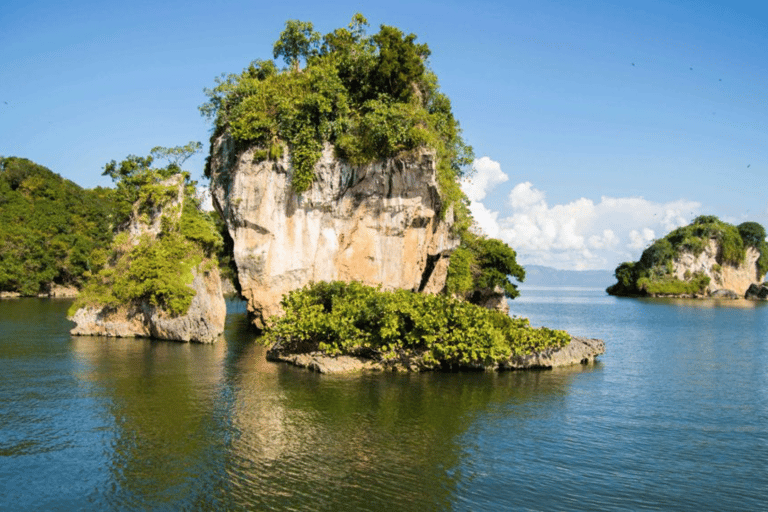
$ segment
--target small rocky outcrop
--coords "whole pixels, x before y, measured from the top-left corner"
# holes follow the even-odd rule
[[[745,294],[745,298],[751,300],[768,300],[768,285],[765,283],[761,284],[752,284],[748,289]]]
[[[444,288],[450,253],[460,242],[451,232],[452,212],[443,212],[436,177],[435,153],[426,149],[366,165],[354,166],[335,158],[332,146],[326,145],[315,168],[315,179],[309,190],[297,195],[290,184],[294,172],[288,150],[277,160],[254,161],[256,148],[238,149],[229,135],[225,133],[212,141],[210,167],[213,204],[225,221],[234,245],[234,256],[242,292],[257,327],[264,327],[267,318],[280,312],[280,300],[284,294],[312,282],[342,280],[380,286],[384,289],[404,289],[436,293]]]
[[[741,298],[741,296],[735,292],[731,290],[725,289],[718,289],[711,292],[710,295],[711,298],[720,299],[736,300]]]
[[[222,291],[222,284],[219,271],[215,261],[208,258],[201,249],[198,256],[191,256],[192,260],[198,262],[191,267],[191,282],[188,286],[195,292],[188,309],[182,314],[172,314],[148,299],[131,300],[119,305],[110,304],[105,306],[84,297],[84,303],[68,318],[78,324],[70,331],[74,335],[90,335],[120,337],[151,337],[157,339],[207,343],[216,341],[223,333],[226,314],[226,305]],[[185,201],[185,178],[181,175],[177,175],[154,185],[167,191],[164,197],[171,197],[167,202],[154,205],[149,214],[137,204],[123,232],[127,234],[127,240],[121,248],[114,249],[112,265],[116,265],[135,247],[140,244],[150,245],[158,243],[158,238],[164,229],[178,229]],[[178,261],[178,266],[184,266],[186,262]]]
[[[389,359],[385,361],[379,361],[364,357],[347,355],[329,356],[321,352],[297,353],[286,352],[278,349],[270,349],[267,353],[267,360],[287,363],[316,372],[326,374],[350,373],[366,371],[422,371],[432,369],[422,364],[419,357]],[[605,352],[605,345],[603,340],[573,337],[569,343],[563,347],[521,356],[514,356],[504,363],[486,367],[481,366],[470,368],[476,370],[501,371],[535,369],[548,369],[579,364],[591,364],[595,362],[595,358]]]
[[[172,316],[160,308],[145,302],[123,306],[115,309],[89,306],[78,309],[70,319],[78,325],[69,332],[74,335],[89,335],[119,337],[148,337],[166,340],[207,343],[215,342],[222,335],[226,314],[226,308],[218,269],[214,268],[206,272],[198,268],[193,270],[194,279],[191,287],[196,291],[186,315]]]

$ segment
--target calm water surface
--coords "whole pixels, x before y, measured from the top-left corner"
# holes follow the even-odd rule
[[[349,377],[322,376],[266,361],[248,328],[242,303],[231,301],[225,340],[213,345],[68,336],[67,301],[29,299],[0,301],[0,510],[738,510],[768,510],[768,304],[620,299],[606,296],[601,289],[528,289],[512,303],[513,314],[529,317],[533,323],[605,340],[608,350],[595,366],[546,371],[497,374],[377,374]]]

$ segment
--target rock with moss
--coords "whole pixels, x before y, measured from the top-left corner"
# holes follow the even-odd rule
[[[689,225],[674,230],[648,247],[637,262],[625,262],[618,266],[615,273],[618,282],[607,289],[608,294],[625,296],[680,297],[743,297],[751,285],[761,283],[768,269],[768,246],[764,229],[757,223],[749,222],[734,226],[724,222],[713,216],[700,216]]]
[[[199,209],[188,174],[175,172],[179,170],[175,165],[155,170],[148,159],[137,166],[127,166],[125,175],[118,180],[118,190],[131,201],[128,217],[103,260],[102,268],[91,276],[70,310],[69,318],[77,324],[71,334],[125,337],[140,336],[179,341],[214,342],[223,334],[226,311],[218,265],[215,254],[222,241],[211,219]]]

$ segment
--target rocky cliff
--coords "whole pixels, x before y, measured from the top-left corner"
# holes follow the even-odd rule
[[[291,187],[293,171],[287,151],[277,160],[254,161],[255,148],[237,150],[234,141],[225,133],[213,140],[210,160],[211,190],[214,205],[225,221],[234,243],[234,254],[243,295],[258,327],[263,327],[266,319],[279,312],[282,294],[314,281],[356,281],[389,289],[399,288],[436,293],[444,288],[450,252],[460,243],[451,233],[452,212],[443,212],[436,179],[435,154],[427,149],[416,150],[405,155],[355,167],[336,159],[331,146],[327,144],[315,169],[315,179],[308,191],[298,194]]]
[[[762,276],[758,275],[757,261],[760,257],[760,252],[752,247],[747,247],[744,260],[738,265],[726,262],[718,263],[718,254],[720,250],[720,244],[715,240],[710,240],[702,252],[696,255],[689,251],[683,251],[673,259],[673,276],[680,280],[685,280],[692,275],[697,274],[708,276],[710,280],[704,293],[710,295],[719,290],[730,290],[740,297],[744,297],[746,292],[752,284],[758,284],[762,282]]]
[[[110,264],[96,276],[75,304],[76,309],[69,318],[77,324],[70,332],[75,335],[93,335],[123,337],[141,336],[169,340],[201,342],[213,342],[223,333],[226,311],[220,275],[215,260],[210,259],[198,242],[184,237],[181,225],[186,200],[184,175],[176,175],[157,183],[151,183],[155,196],[152,200],[134,204],[133,211],[122,233],[123,241],[113,244]],[[182,314],[162,306],[173,299],[152,288],[169,288],[168,283],[181,287],[185,297],[191,297],[191,302]],[[142,293],[140,297],[125,299],[126,291],[121,296],[115,289],[125,289],[132,285]],[[146,263],[147,254],[153,254],[156,259],[150,263]],[[117,279],[129,274],[130,280],[117,283]],[[192,223],[197,231],[202,225]]]

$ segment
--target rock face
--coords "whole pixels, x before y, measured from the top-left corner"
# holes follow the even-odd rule
[[[173,317],[161,309],[147,302],[122,306],[116,309],[88,306],[78,309],[70,319],[78,325],[70,331],[74,335],[93,335],[123,337],[150,337],[158,339],[209,343],[216,341],[223,333],[226,314],[226,305],[222,290],[222,284],[218,268],[204,258],[192,271],[193,280],[190,287],[195,290],[195,295],[186,314]],[[154,240],[161,230],[163,216],[167,215],[177,223],[180,219],[184,198],[184,179],[180,174],[159,184],[178,191],[173,199],[162,208],[155,209],[148,215],[138,215],[136,206],[125,231],[129,234],[130,243],[135,246],[141,237],[148,235]]]
[[[223,332],[226,314],[226,306],[223,296],[218,269],[214,268],[205,273],[198,268],[193,270],[194,278],[191,287],[197,292],[186,315],[171,317],[158,308],[147,303],[123,308],[113,311],[90,307],[81,308],[70,318],[78,325],[70,331],[74,335],[94,335],[120,337],[134,337],[138,336],[169,340],[209,343],[217,340]]]
[[[366,371],[420,371],[424,370],[418,358],[405,361],[394,359],[386,361],[375,361],[368,358],[351,356],[329,356],[320,352],[302,353],[286,353],[271,349],[267,354],[268,360],[285,362],[317,372],[326,374],[347,373]],[[606,352],[603,340],[574,337],[569,344],[561,348],[548,350],[523,356],[514,356],[504,363],[490,367],[479,367],[473,369],[502,371],[509,370],[540,369],[548,369],[579,364],[593,364],[596,357]]]
[[[448,256],[460,241],[451,234],[452,212],[441,213],[442,206],[437,185],[434,153],[427,150],[367,165],[353,166],[335,159],[331,146],[326,146],[315,168],[315,180],[310,189],[298,195],[291,186],[293,171],[287,152],[277,161],[254,162],[254,148],[239,152],[226,133],[213,141],[210,162],[212,202],[225,221],[234,243],[234,254],[243,295],[258,327],[263,327],[270,316],[280,312],[279,303],[283,294],[313,281],[354,280],[388,289],[400,288],[435,293],[443,289],[447,272]]]
[[[715,240],[711,240],[704,250],[697,256],[689,252],[683,252],[673,260],[673,276],[681,280],[685,279],[686,272],[692,274],[700,272],[710,277],[710,282],[707,289],[707,294],[710,295],[717,290],[730,290],[742,298],[751,284],[760,284],[763,277],[758,275],[757,262],[761,253],[752,247],[747,247],[745,259],[740,265],[736,266],[726,263],[720,265],[717,261],[719,246]]]

